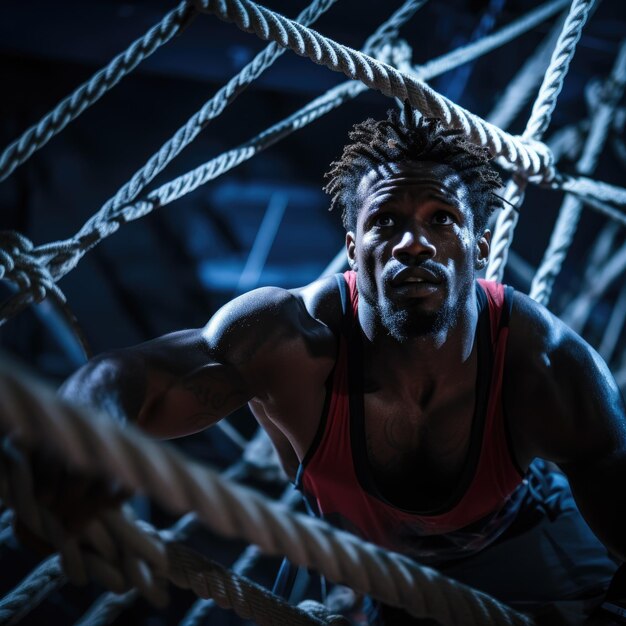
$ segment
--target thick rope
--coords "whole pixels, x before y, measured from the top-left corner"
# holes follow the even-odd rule
[[[136,203],[119,209],[113,221],[100,225],[97,231],[88,236],[79,237],[78,233],[72,238],[32,248],[31,254],[36,260],[16,255],[13,264],[23,272],[37,272],[40,265],[47,268],[56,282],[74,268],[85,253],[107,236],[114,233],[121,224],[142,217],[156,208],[168,204],[228,171],[297,130],[304,127],[368,89],[362,82],[349,81],[330,90],[290,116],[238,147],[222,154],[193,170],[161,186]],[[477,42],[443,55],[430,62],[422,69],[418,65],[414,69],[419,76],[426,80],[486,53],[522,34],[558,11],[566,0],[557,0],[546,4],[495,33],[486,40]],[[400,21],[419,7],[421,2],[407,2],[370,37],[363,48],[364,52],[375,52],[373,46],[379,45],[383,31],[394,31]],[[18,313],[29,304],[32,298],[15,296],[0,307],[0,324]],[[13,279],[11,273],[7,271],[7,278]],[[0,255],[0,272],[3,259]]]
[[[169,543],[167,549],[170,566],[169,576],[171,581],[179,587],[190,589],[201,598],[212,598],[220,608],[231,609],[243,619],[250,619],[260,626],[323,626],[327,624],[347,624],[341,616],[331,616],[326,620],[289,604],[257,584],[231,572],[219,564],[206,558],[181,544]]]
[[[210,612],[216,604],[214,599],[198,599],[180,621],[179,626],[201,626]],[[234,563],[231,568],[236,574],[245,575],[252,569],[257,562],[261,554],[259,548],[254,545],[249,545],[246,549]],[[302,499],[301,494],[290,484],[286,489],[280,499],[280,503],[286,505],[291,511]]]
[[[554,283],[561,269],[576,232],[582,211],[583,203],[577,197],[567,195],[562,205],[549,243],[541,263],[531,285],[530,296],[538,302],[544,305],[548,304]],[[610,78],[604,85],[602,101],[594,115],[584,148],[576,169],[581,174],[590,174],[594,170],[606,140],[618,104],[626,86],[626,40],[621,44]],[[600,200],[604,200],[596,190],[593,195]],[[622,190],[625,200],[626,190]],[[615,202],[615,197],[611,196],[611,201]]]
[[[195,12],[191,3],[185,0],[169,13],[142,37],[138,39],[126,50],[117,56],[105,67],[100,70],[61,102],[35,125],[31,127],[18,139],[6,148],[0,157],[0,181],[6,179],[15,169],[88,108],[92,105],[151,54],[179,33],[186,25]]]
[[[626,188],[613,185],[604,182],[591,179],[584,176],[572,176],[563,174],[559,176],[559,180],[550,184],[549,187],[553,189],[559,189],[567,193],[575,194],[582,199],[597,200],[602,203],[607,203],[620,208],[626,209]]]
[[[77,235],[78,238],[90,235],[99,230],[102,224],[114,219],[117,209],[126,205],[138,196],[148,183],[157,175],[186,147],[192,142],[211,120],[220,115],[243,91],[284,53],[283,49],[272,43],[259,53],[237,74],[194,114],[147,162],[142,168],[135,173],[127,183],[123,185],[113,197],[108,200],[96,214],[86,222]],[[338,0],[314,0],[306,9],[299,14],[296,20],[305,24],[313,23]]]
[[[253,32],[262,39],[271,40],[334,71],[343,73],[350,78],[362,81],[369,87],[391,97],[409,101],[412,107],[427,115],[440,118],[448,125],[463,130],[468,140],[475,144],[487,147],[494,156],[501,156],[511,165],[532,175],[541,175],[547,179],[552,178],[551,157],[547,146],[536,142],[528,143],[501,130],[445,98],[424,83],[368,56],[326,38],[316,32],[248,0],[197,0],[197,5],[200,10],[214,14],[222,20],[233,23],[246,32]]]
[[[53,556],[39,564],[23,581],[0,600],[0,624],[12,625],[17,623],[38,606],[50,593],[63,586],[67,582],[67,578],[63,572],[59,556]]]
[[[578,41],[594,0],[574,0],[571,5],[555,47],[524,132],[523,137],[527,139],[541,140],[548,126]],[[527,179],[518,173],[507,186],[506,195],[509,202],[498,216],[494,231],[494,251],[491,256],[486,275],[488,279],[502,281],[509,248],[512,243],[514,232],[518,219],[516,213],[523,201]]]
[[[88,417],[85,410],[61,403],[52,392],[33,382],[26,385],[12,367],[5,370],[0,381],[0,429],[17,442],[31,447],[44,446],[77,468],[114,477],[126,488],[144,490],[166,509],[179,514],[197,509],[199,518],[212,530],[225,537],[238,537],[258,545],[266,554],[285,554],[293,563],[315,568],[333,582],[347,585],[384,603],[403,608],[416,617],[430,616],[444,624],[529,624],[527,618],[503,606],[483,593],[472,590],[402,556],[362,541],[348,533],[336,530],[319,520],[296,514],[248,489],[221,479],[214,471],[190,461],[163,443],[148,439],[132,427],[123,429],[106,418]]]

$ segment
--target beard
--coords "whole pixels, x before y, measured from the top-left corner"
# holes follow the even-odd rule
[[[451,299],[445,275],[441,270],[434,266],[429,265],[429,269],[442,280],[441,288],[445,290],[446,296],[441,306],[434,310],[421,308],[418,301],[411,303],[399,301],[395,298],[385,297],[377,299],[365,296],[365,300],[373,308],[382,327],[390,337],[399,342],[405,342],[413,338],[435,336],[446,329],[452,328],[456,324],[473,287],[470,283],[459,293],[455,293]],[[386,285],[385,292],[393,289],[390,285],[390,278],[394,272],[390,271],[383,278],[383,284]]]

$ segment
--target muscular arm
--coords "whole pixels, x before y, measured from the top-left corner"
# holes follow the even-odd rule
[[[587,343],[547,311],[525,296],[516,293],[511,321],[505,399],[507,410],[513,413],[511,427],[513,439],[527,459],[537,456],[557,463],[567,476],[580,511],[598,537],[620,558],[626,560],[626,489],[626,421],[624,403],[616,384],[605,363]]]
[[[254,397],[262,397],[273,390],[280,380],[297,369],[318,329],[314,320],[308,316],[300,299],[283,289],[263,288],[242,296],[223,307],[204,328],[173,333],[137,346],[105,354],[93,359],[65,382],[59,391],[63,397],[100,409],[123,421],[132,421],[153,436],[161,438],[178,437],[204,429],[241,406]]]

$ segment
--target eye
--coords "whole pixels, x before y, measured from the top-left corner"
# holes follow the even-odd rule
[[[450,212],[442,210],[438,210],[433,216],[432,220],[434,224],[441,225],[449,225],[455,223],[455,218]]]
[[[384,213],[375,217],[373,222],[373,226],[376,227],[383,228],[393,226],[395,223],[394,218],[390,214]]]

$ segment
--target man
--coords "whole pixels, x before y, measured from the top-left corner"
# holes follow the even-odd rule
[[[225,305],[203,329],[182,331],[92,360],[64,384],[61,394],[133,422],[152,435],[169,439],[202,430],[246,403],[273,442],[284,468],[319,516],[366,538],[441,568],[446,573],[518,606],[596,595],[605,589],[616,566],[579,516],[563,476],[532,460],[538,457],[558,464],[570,483],[580,510],[596,534],[618,559],[626,557],[626,495],[620,487],[626,477],[626,425],[623,402],[606,366],[589,346],[541,306],[508,288],[476,279],[488,260],[490,236],[486,221],[500,205],[500,181],[485,152],[464,142],[455,131],[445,131],[439,121],[391,113],[386,121],[369,120],[354,127],[350,143],[327,176],[333,206],[342,209],[350,271],[292,291],[262,287]],[[397,624],[405,618],[384,607],[372,619]]]

